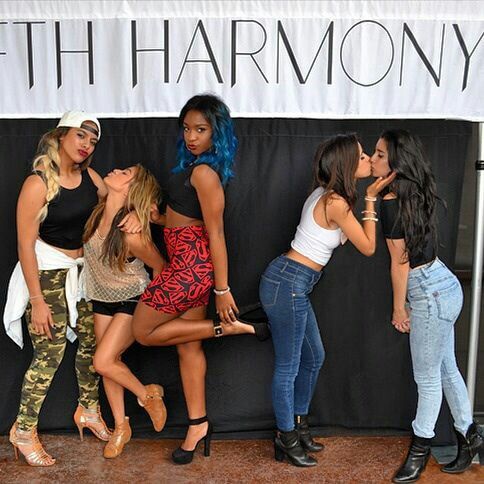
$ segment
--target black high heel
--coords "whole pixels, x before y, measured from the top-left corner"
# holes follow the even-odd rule
[[[299,438],[298,432],[296,429],[288,432],[278,432],[274,439],[274,449],[276,461],[283,462],[287,458],[292,465],[299,467],[311,467],[317,465],[317,460],[311,456],[308,455],[301,445]]]
[[[253,306],[248,312],[247,310],[239,312],[237,316],[237,320],[242,323],[252,326],[255,331],[255,335],[259,341],[264,341],[271,337],[271,334],[268,323],[268,319],[260,306]],[[217,313],[213,319],[214,333],[214,337],[221,337],[224,333],[220,317]],[[251,317],[250,313],[256,310],[257,308],[259,311]],[[241,313],[245,317],[243,318],[249,317],[250,320],[240,318]]]
[[[237,317],[238,321],[251,326],[254,327],[255,335],[259,341],[264,341],[270,338],[271,334],[270,329],[268,323],[268,318],[260,303],[259,302],[254,304],[248,305],[240,308],[239,314]]]
[[[209,421],[207,416],[196,419],[188,419],[189,426],[202,424],[203,423],[208,422],[208,427],[206,435],[199,440],[196,444],[194,450],[184,450],[181,446],[176,449],[172,452],[172,459],[174,463],[179,464],[187,464],[192,462],[194,454],[200,442],[203,441],[204,443],[204,456],[209,458],[210,454],[210,446],[213,429],[212,425]]]

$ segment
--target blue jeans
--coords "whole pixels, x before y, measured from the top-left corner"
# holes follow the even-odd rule
[[[271,262],[262,276],[259,291],[261,303],[269,319],[275,355],[275,365],[272,383],[272,401],[278,429],[286,432],[294,429],[294,415],[307,415],[319,372],[324,360],[325,354],[315,315],[308,297],[320,277],[321,273],[281,255]]]
[[[418,390],[418,401],[416,417],[412,424],[415,435],[425,438],[433,438],[436,421],[440,410],[443,390],[454,420],[455,427],[463,436],[472,422],[472,413],[465,384],[457,366],[454,351],[454,324],[460,313],[463,301],[462,289],[459,282],[452,272],[437,258],[433,263],[410,271],[408,279],[407,298],[410,305],[410,346],[414,377]]]

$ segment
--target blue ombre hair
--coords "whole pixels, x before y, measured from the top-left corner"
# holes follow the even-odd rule
[[[188,112],[192,110],[200,112],[212,128],[212,147],[198,157],[198,163],[202,163],[207,164],[219,174],[222,184],[225,186],[229,179],[233,177],[233,172],[232,168],[238,143],[237,139],[234,133],[233,122],[231,118],[229,109],[223,101],[215,95],[209,94],[200,94],[189,99],[181,111],[178,119],[178,123],[180,128],[180,133],[177,145],[177,157],[178,165],[173,169],[173,173],[182,172],[197,158],[187,149],[183,135],[183,126],[184,120]]]

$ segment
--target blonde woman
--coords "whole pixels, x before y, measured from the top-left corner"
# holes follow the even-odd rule
[[[139,164],[122,170],[115,169],[104,178],[108,193],[106,199],[97,205],[87,223],[84,236],[84,249],[86,265],[86,283],[87,295],[93,305],[97,350],[94,357],[94,365],[97,372],[102,375],[105,389],[115,421],[115,430],[104,449],[104,458],[114,458],[121,454],[125,445],[131,438],[129,419],[125,414],[124,399],[124,387],[138,396],[138,402],[148,411],[156,431],[161,431],[166,421],[166,409],[162,401],[163,391],[161,386],[153,384],[144,386],[121,360],[121,355],[134,341],[131,320],[139,297],[144,291],[150,280],[144,265],[151,267],[156,277],[161,271],[165,263],[151,240],[149,220],[151,206],[158,201],[160,189],[153,175]],[[142,226],[141,234],[126,234],[119,229],[118,223],[131,211],[137,214]]]
[[[98,378],[93,370],[92,359],[95,347],[95,338],[91,307],[82,296],[82,284],[78,284],[82,258],[82,236],[85,224],[98,200],[106,195],[106,188],[101,178],[89,165],[101,132],[100,122],[93,116],[82,112],[72,111],[64,114],[56,128],[46,133],[40,141],[37,155],[33,163],[33,173],[26,178],[19,196],[17,208],[17,224],[19,261],[10,281],[4,320],[7,333],[22,348],[21,318],[25,311],[33,350],[33,359],[24,377],[18,416],[9,434],[17,457],[19,449],[31,466],[51,466],[56,460],[44,450],[37,436],[37,425],[40,411],[53,378],[63,358],[67,338],[71,340],[77,335],[79,342],[75,365],[79,389],[79,404],[74,417],[78,426],[89,428],[99,439],[108,441],[110,433],[100,415],[98,403]]]

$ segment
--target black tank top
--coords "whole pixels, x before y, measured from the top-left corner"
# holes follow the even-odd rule
[[[42,240],[48,244],[56,247],[69,250],[78,249],[82,247],[82,238],[85,224],[87,221],[98,201],[97,188],[86,169],[81,172],[81,182],[79,186],[73,189],[69,189],[61,187],[57,196],[49,203],[47,216],[41,224],[39,228],[39,235]]]
[[[200,163],[191,166],[181,172],[173,174],[168,181],[167,188],[167,205],[175,211],[181,214],[194,219],[203,220],[203,216],[197,194],[195,188],[191,185],[190,178],[195,167],[204,163]]]
[[[388,199],[386,200],[382,200],[380,212],[380,217],[382,225],[382,231],[386,239],[405,239],[405,233],[399,217],[399,207],[397,199]],[[426,238],[426,243],[422,250],[414,254],[410,254],[409,261],[410,268],[414,268],[432,261],[436,256],[436,249],[429,233]]]

